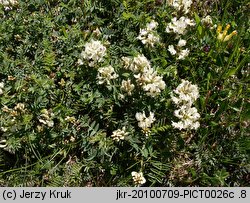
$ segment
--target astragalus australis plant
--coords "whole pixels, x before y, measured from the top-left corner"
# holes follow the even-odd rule
[[[21,1],[0,1],[0,182],[0,186],[249,186],[250,159],[249,120],[249,21],[248,17],[249,4],[247,0],[235,1],[164,0],[120,1],[115,0],[57,1],[35,0]]]

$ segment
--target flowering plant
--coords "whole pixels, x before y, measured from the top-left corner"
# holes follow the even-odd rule
[[[137,1],[97,0],[55,1],[35,0],[29,1],[20,0],[16,1],[0,1],[0,186],[189,186],[249,186],[249,111],[249,21],[245,20],[248,15],[249,5],[246,1],[148,0]]]

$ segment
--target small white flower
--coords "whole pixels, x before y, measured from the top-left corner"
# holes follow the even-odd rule
[[[136,116],[137,121],[139,121],[139,122],[145,119],[146,117],[145,112],[142,113],[138,112],[140,113],[136,113],[135,118]]]
[[[172,121],[172,126],[175,128],[180,130],[185,129],[183,121],[175,122]]]
[[[48,126],[49,127],[53,127],[54,125],[54,121],[52,120],[48,120],[50,121],[46,121],[46,123]]]
[[[140,29],[140,32],[138,38],[139,39],[141,40],[145,38],[145,37],[148,33],[148,30],[146,29]]]
[[[157,28],[158,24],[156,21],[152,20],[151,22],[146,25],[147,30],[151,31]]]
[[[199,113],[198,113],[196,108],[194,107],[187,106],[183,105],[182,107],[181,105],[181,108],[177,110],[175,110],[174,115],[178,118],[183,120],[186,119],[193,120],[195,121],[200,118],[200,117]]]
[[[125,69],[129,69],[131,64],[132,64],[132,60],[133,61],[131,58],[127,57],[122,57],[122,59],[123,65]]]
[[[185,15],[186,14],[190,12],[190,8],[193,2],[192,0],[182,0],[182,4],[184,8],[183,10],[185,11]]]
[[[199,96],[198,86],[196,85],[192,85],[189,81],[185,80],[182,80],[182,82],[173,92],[171,96],[173,102],[179,106],[180,108],[174,111],[174,115],[181,120],[178,122],[172,122],[172,126],[180,130],[185,129],[194,129],[194,130],[198,129],[200,125],[199,121],[200,115],[195,107],[191,107],[194,102],[196,101]],[[174,92],[178,96],[172,96]]]
[[[5,6],[13,5],[17,3],[17,1],[15,0],[0,0],[0,4],[4,5]]]
[[[39,119],[38,119],[40,123],[41,123],[48,126],[49,127],[53,127],[54,125],[54,120],[53,122],[52,118],[54,115],[54,114],[50,112],[46,109],[44,109],[40,112],[43,114],[41,114]]]
[[[207,15],[207,16],[201,19],[201,23],[206,25],[211,26],[213,25],[213,22],[211,16]]]
[[[138,186],[143,184],[146,183],[146,179],[144,177],[142,172],[138,172],[140,173],[134,171],[131,173],[133,180],[134,184]]]
[[[149,117],[146,117],[144,110],[141,114],[141,112],[136,113],[136,115],[135,116],[138,122],[138,127],[143,128],[141,129],[146,130],[151,127],[152,123],[155,121],[154,114],[155,113],[150,112],[150,113]]]
[[[179,54],[178,59],[181,60],[185,59],[189,54],[189,49],[186,48],[186,49],[180,51]]]
[[[191,26],[195,26],[195,24],[194,20],[188,19],[190,18],[180,17],[183,18],[182,21],[184,18],[184,22],[188,25]]]
[[[135,57],[132,59],[125,57],[122,58],[125,68],[131,70],[134,74],[134,78],[135,78],[138,85],[142,87],[142,88],[146,93],[149,96],[155,97],[156,95],[160,94],[161,91],[164,90],[166,85],[161,76],[157,75],[157,71],[156,71],[152,68],[150,63],[144,55],[139,55]],[[122,85],[121,89],[125,91],[130,95],[132,90],[134,89],[134,85],[130,83],[130,80],[126,82],[122,80]]]
[[[148,34],[147,38],[145,42],[145,44],[147,44],[151,46],[152,47],[154,47],[154,44],[159,43],[160,39],[158,35],[152,34]]]
[[[118,78],[118,74],[116,74],[113,67],[109,65],[110,66],[99,68],[98,71],[97,79],[100,81],[97,83],[102,84],[107,83],[108,85],[110,84],[110,80]]]
[[[200,125],[198,121],[199,117],[200,119],[200,114],[198,113],[196,108],[195,107],[185,106],[181,106],[181,108],[177,110],[175,110],[174,115],[182,121],[176,122],[172,122],[172,126],[175,128],[178,128],[179,130],[186,129],[192,129],[196,130]]]
[[[141,55],[139,54],[138,56],[134,57],[132,64],[130,66],[130,70],[135,73],[140,72],[144,72],[146,70],[151,68],[151,65],[147,58],[142,54]]]
[[[161,76],[158,76],[156,71],[155,71],[151,68],[142,74],[140,78],[137,79],[142,85],[143,90],[147,92],[145,93],[149,96],[154,97],[160,94],[161,91],[164,90],[166,85]]]
[[[184,14],[186,14],[190,12],[190,8],[193,2],[191,1],[193,0],[168,0],[168,3],[172,6],[177,10],[179,11],[182,10],[186,13]]]
[[[177,18],[175,17],[173,18],[171,23],[169,23],[166,29],[167,34],[168,33],[173,32],[179,35],[182,35],[186,33],[186,30],[188,26],[194,26],[195,24],[193,20],[190,20],[190,19],[183,16],[181,18],[177,20]]]
[[[125,140],[124,139],[128,134],[128,132],[126,132],[126,128],[124,127],[121,129],[120,129],[113,131],[113,132],[111,136],[115,142],[116,140],[117,142],[121,140]]]
[[[122,80],[122,84],[121,89],[126,92],[127,92],[128,95],[131,95],[133,90],[134,90],[135,86],[136,85],[132,84],[130,79],[126,80]]]
[[[178,105],[183,105],[183,104],[191,106],[198,98],[199,97],[199,93],[198,86],[196,85],[194,85],[190,82],[186,80],[182,79],[181,85],[180,83],[177,88],[172,92],[178,95],[177,97],[176,97],[172,95],[171,97],[173,102]]]
[[[180,39],[177,46],[182,47],[186,45],[186,40]]]
[[[151,84],[147,84],[143,86],[143,90],[145,91],[148,96],[154,97],[160,94],[161,91],[156,84],[152,83]]]
[[[138,73],[139,74],[134,74],[134,76],[136,79],[138,85],[142,86],[143,89],[149,97],[150,96],[154,97],[157,95],[163,90],[165,89],[165,83],[162,78],[161,76],[158,76],[156,71],[154,71],[153,67],[152,69],[150,63],[144,55],[138,55],[138,56],[134,58],[133,63],[132,63],[130,68],[134,73]]]
[[[85,50],[81,53],[81,57],[89,61],[89,66],[91,67],[95,66],[96,63],[102,62],[104,57],[106,54],[106,47],[102,45],[102,43],[100,41],[91,39],[91,41],[85,44]]]
[[[186,45],[186,40],[184,40],[180,39],[177,45],[177,50],[175,49],[173,45],[169,45],[168,47],[168,51],[172,54],[170,55],[177,55],[177,59],[180,60],[182,60],[186,58],[189,54],[189,49],[186,48],[186,49],[181,50],[180,48]]]
[[[83,59],[78,59],[77,64],[79,65],[83,65],[84,64],[82,60]]]
[[[138,37],[137,38],[142,41],[143,44],[148,45],[152,47],[154,47],[154,45],[160,41],[160,38],[156,31],[154,31],[158,25],[158,23],[154,21],[151,21],[151,22],[147,24],[145,29],[140,29],[140,32]]]
[[[175,55],[177,53],[173,45],[169,45],[168,47],[168,51],[172,54],[170,55]]]
[[[22,103],[18,103],[14,108],[14,110],[23,112],[25,109],[25,105]]]
[[[13,8],[11,7],[15,5],[18,4],[18,1],[14,0],[0,0],[0,4],[2,4],[4,6],[5,10],[10,10]]]

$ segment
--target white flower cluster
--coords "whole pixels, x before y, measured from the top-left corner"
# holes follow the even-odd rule
[[[11,6],[18,4],[18,1],[14,0],[0,0],[0,4],[2,4],[5,8],[6,10],[10,10],[11,8]]]
[[[137,83],[142,86],[142,88],[146,93],[146,95],[153,97],[154,97],[160,94],[162,90],[164,90],[166,85],[162,78],[162,76],[158,76],[156,71],[155,71],[151,68],[141,73],[133,76],[137,79]]]
[[[85,44],[85,50],[81,53],[81,57],[82,59],[79,59],[78,62],[81,66],[83,63],[82,58],[83,59],[88,60],[90,68],[91,67],[93,67],[98,63],[103,61],[103,58],[106,54],[106,48],[100,41],[91,39],[91,41]]]
[[[186,33],[186,30],[188,26],[194,26],[195,24],[194,20],[192,20],[183,16],[181,18],[177,20],[177,17],[172,18],[172,22],[168,24],[167,29],[166,27],[166,32],[169,33],[173,32],[179,35],[182,35]]]
[[[137,186],[141,185],[145,183],[146,183],[146,179],[144,177],[142,172],[138,172],[140,173],[134,171],[131,173],[133,180],[134,184]]]
[[[189,50],[188,48],[184,49],[182,49],[180,48],[186,45],[186,40],[180,39],[177,45],[176,50],[174,46],[175,45],[169,45],[168,47],[168,51],[169,51],[171,55],[176,55],[178,56],[177,59],[182,60],[186,58],[189,54]]]
[[[4,105],[2,109],[2,111],[7,113],[12,117],[11,122],[15,122],[17,117],[19,117],[17,116],[25,112],[26,111],[25,104],[21,103],[17,103],[13,109],[9,108],[9,107]],[[1,129],[5,129],[6,132],[7,128],[4,127]]]
[[[130,79],[126,80],[122,80],[122,83],[121,90],[126,92],[128,95],[132,95],[132,91],[134,90],[135,86],[136,85],[132,84]]]
[[[121,140],[125,140],[124,139],[128,134],[128,132],[126,132],[126,128],[124,127],[121,129],[120,129],[113,131],[113,132],[111,136],[115,142],[116,140],[117,142]]]
[[[144,29],[140,29],[140,32],[138,37],[137,38],[142,41],[143,44],[148,45],[152,47],[157,43],[159,43],[160,39],[160,38],[156,31],[155,32],[156,27],[157,29],[158,23],[153,20],[150,23],[146,24],[146,28]]]
[[[13,5],[17,3],[17,1],[15,0],[0,0],[0,4],[4,5],[5,6]]]
[[[152,124],[155,120],[154,115],[154,113],[150,112],[149,117],[146,117],[144,110],[141,114],[141,112],[137,112],[135,116],[136,120],[137,118],[138,123],[138,127],[140,127],[145,134],[148,135],[149,131],[150,133],[149,127],[150,129]]]
[[[213,24],[213,23],[212,19],[210,15],[206,15],[208,16],[202,18],[201,21],[201,22],[203,25],[212,26]]]
[[[180,130],[185,129],[195,129],[195,130],[199,128],[200,124],[198,120],[200,117],[200,115],[195,107],[192,107],[193,103],[198,99],[199,95],[199,93],[197,85],[194,85],[190,83],[190,82],[186,80],[182,80],[182,82],[173,92],[178,96],[171,96],[173,102],[178,106],[179,106],[179,109],[174,111],[174,115],[181,120],[178,122],[172,122],[172,126]]]
[[[39,122],[40,122],[45,125],[47,125],[49,127],[53,127],[54,125],[54,120],[53,122],[52,118],[54,115],[54,114],[50,112],[46,109],[44,109],[40,112],[43,114],[40,115]]]
[[[186,14],[190,12],[190,8],[193,2],[192,0],[168,0],[169,4],[175,8],[175,9],[179,11],[183,10],[185,13]]]
[[[4,83],[2,82],[0,82],[0,95],[3,94]]]
[[[24,112],[25,110],[25,105],[22,103],[18,103],[14,108],[14,110],[21,112]]]
[[[200,119],[200,114],[198,113],[196,108],[195,107],[185,106],[181,106],[180,109],[176,110],[175,109],[174,115],[181,120],[178,122],[172,122],[172,126],[180,130],[185,129],[193,129],[195,130],[199,128],[200,124],[198,121],[199,117]]]
[[[122,59],[124,63],[124,68],[127,69],[131,70],[134,74],[134,78],[136,79],[138,85],[141,86],[148,96],[154,97],[160,94],[161,91],[164,90],[166,85],[161,76],[158,76],[157,71],[156,71],[152,68],[150,63],[144,55],[139,55],[135,57],[133,58],[135,59],[131,59],[127,57],[123,57]],[[134,85],[133,87],[130,83],[131,88],[134,89]]]
[[[134,73],[143,72],[151,68],[151,65],[147,58],[143,55],[140,55],[139,53],[139,55],[135,57],[132,59],[128,57],[122,57],[123,62],[124,66],[124,68],[130,70]]]
[[[110,64],[109,66],[103,67],[98,69],[97,79],[100,81],[97,83],[101,84],[108,83],[106,84],[110,85],[110,81],[113,79],[114,79],[118,78],[118,74],[116,74],[114,69]]]
[[[172,95],[171,97],[174,103],[179,106],[182,105],[191,106],[199,97],[199,93],[198,86],[196,85],[190,84],[192,83],[186,80],[182,79],[182,81],[180,85],[173,91],[178,96],[176,97]]]

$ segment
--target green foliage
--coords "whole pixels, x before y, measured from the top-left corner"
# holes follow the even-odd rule
[[[165,1],[157,0],[136,1],[132,0],[79,0],[73,1],[21,0],[8,8],[0,4],[0,83],[4,82],[4,87],[0,89],[0,186],[133,186],[131,171],[142,172],[146,180],[145,186],[249,186],[250,152],[249,126],[250,122],[249,59],[249,49],[250,23],[248,13],[250,6],[247,0],[226,1],[193,1],[190,12],[177,11]],[[178,119],[173,115],[178,106],[173,104],[171,97],[172,92],[180,83],[182,78],[198,85],[200,97],[194,104],[200,115],[198,130],[176,130],[171,124]],[[130,79],[134,85],[137,81],[134,71],[124,68],[122,57],[134,58],[142,53],[150,62],[152,67],[167,85],[158,96],[152,97],[146,94],[141,85],[135,85],[132,95],[127,94],[121,89],[122,81]],[[184,60],[179,60],[167,50],[169,45],[178,45],[178,35],[166,32],[166,28],[175,16],[186,16],[195,21],[196,25],[188,28],[186,33],[180,37],[188,42],[186,46],[191,52]],[[81,55],[87,43],[93,39],[100,41],[106,48],[104,59],[91,68],[88,60]],[[161,41],[153,47],[147,46],[136,37],[153,20],[159,24],[156,29]],[[100,84],[97,77],[100,69],[109,65],[113,67],[118,76],[109,83]],[[138,121],[135,117],[136,113],[144,111],[148,115],[153,112],[156,119],[150,128],[142,130],[138,125]],[[223,30],[229,22],[231,25],[228,34],[237,29],[237,34],[227,41],[218,40],[215,25],[222,25]],[[125,127],[127,134],[118,142],[113,139],[114,132]],[[201,20],[209,14],[214,24],[209,26]]]

